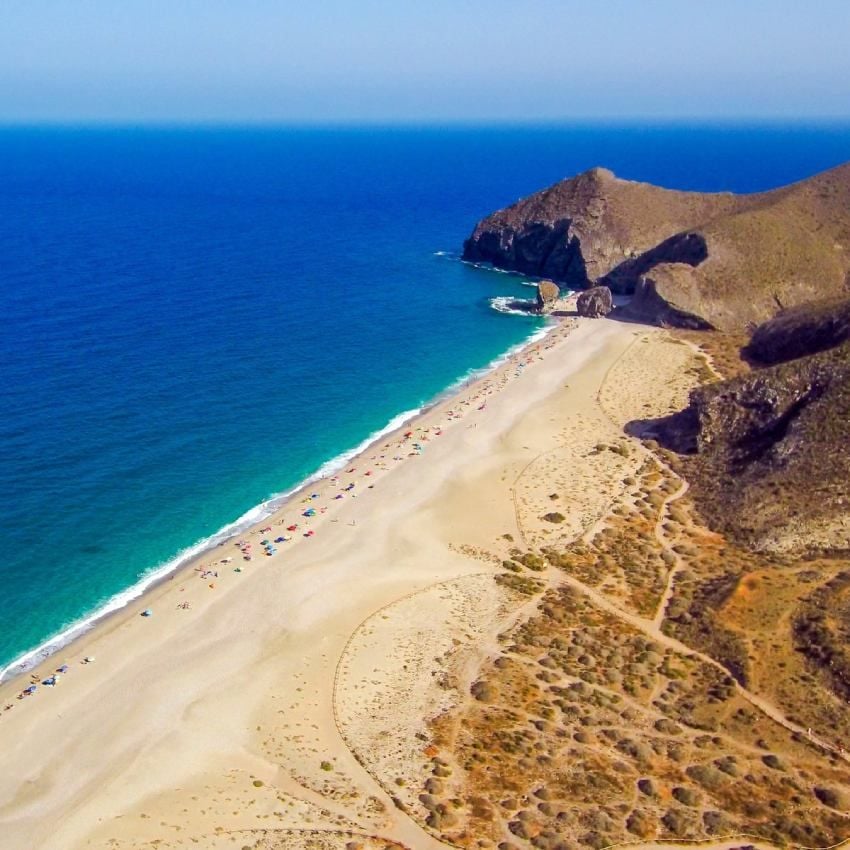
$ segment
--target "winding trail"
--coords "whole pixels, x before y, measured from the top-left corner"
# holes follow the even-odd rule
[[[688,483],[684,478],[679,478],[680,486],[676,492],[666,497],[662,504],[654,530],[655,537],[661,547],[673,557],[673,563],[669,570],[665,586],[652,622],[654,626],[660,629],[666,614],[667,607],[673,594],[676,577],[683,567],[682,557],[667,543],[663,528],[669,505],[683,497],[690,487]],[[672,477],[677,477],[670,467],[658,461],[660,466]]]
[[[596,606],[678,654],[708,664],[733,680],[737,693],[755,708],[788,731],[802,736],[815,746],[850,763],[850,756],[829,742],[790,720],[778,707],[741,685],[720,662],[707,654],[665,634],[661,629],[666,609],[672,595],[676,573],[682,568],[681,558],[668,543],[663,532],[663,523],[668,506],[685,495],[689,484],[647,449],[635,438],[629,438],[637,450],[663,467],[668,475],[680,483],[678,490],[665,499],[655,529],[655,533],[660,545],[674,556],[674,565],[670,569],[665,589],[653,619],[649,620],[625,610],[607,598],[604,594],[565,572],[557,583],[567,585],[581,593]],[[601,412],[617,429],[622,428],[606,410],[601,398],[606,382],[615,366],[626,356],[640,337],[636,337],[605,373],[596,395],[596,402]],[[556,450],[560,446],[542,453],[529,462],[519,474],[511,491],[516,515],[519,521],[520,509],[517,498],[517,483],[537,459]],[[524,529],[518,520],[518,527],[524,546],[530,548]],[[591,534],[602,517],[584,535]]]

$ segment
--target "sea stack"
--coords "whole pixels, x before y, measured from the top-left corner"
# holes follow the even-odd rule
[[[591,318],[599,318],[608,315],[613,309],[613,299],[611,291],[607,286],[597,286],[580,293],[577,299],[576,308],[579,316]]]
[[[539,283],[537,287],[537,294],[536,298],[537,312],[543,315],[551,313],[555,306],[560,295],[560,290],[558,286],[550,280],[544,280]]]

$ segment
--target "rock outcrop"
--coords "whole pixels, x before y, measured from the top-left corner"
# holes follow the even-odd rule
[[[463,245],[465,259],[550,278],[577,290],[604,283],[617,293],[636,294],[630,309],[642,318],[670,324],[735,331],[771,318],[779,311],[816,299],[846,295],[850,288],[850,162],[801,182],[768,192],[749,195],[673,191],[616,177],[611,171],[596,168],[537,193],[483,219]]]
[[[607,286],[597,286],[580,293],[576,302],[576,308],[579,316],[593,318],[603,317],[609,314],[613,309],[613,299],[611,291]]]
[[[548,314],[553,310],[560,296],[560,289],[556,284],[549,280],[545,280],[538,283],[536,298],[537,312],[543,314]]]
[[[745,354],[749,359],[762,364],[773,364],[786,361],[832,348],[850,339],[850,297],[805,304],[781,313],[755,330]]]
[[[795,554],[811,551],[850,551],[850,399],[850,341],[839,346],[795,360],[759,369],[734,379],[707,385],[692,392],[689,408],[653,425],[660,442],[675,451],[691,454],[688,477],[696,503],[711,525],[754,547]]]
[[[488,262],[498,267],[551,278],[573,289],[580,289],[611,274],[617,268],[658,245],[670,236],[697,224],[705,219],[734,207],[734,196],[680,192],[620,179],[607,169],[594,168],[522,200],[487,217],[478,224],[464,246],[464,258],[473,261]],[[614,283],[614,289],[621,292],[628,282]]]

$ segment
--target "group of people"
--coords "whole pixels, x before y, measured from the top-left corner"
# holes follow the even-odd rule
[[[60,684],[64,675],[68,673],[70,668],[68,664],[64,663],[45,676],[35,673],[30,674],[29,684],[20,691],[17,696],[17,700],[21,701],[36,694],[40,686],[53,688]],[[7,712],[14,708],[15,703],[6,703],[3,707],[3,712]],[[90,656],[86,656],[80,663],[87,664],[93,663],[94,658]]]

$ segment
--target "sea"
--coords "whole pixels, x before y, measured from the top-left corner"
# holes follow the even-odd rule
[[[462,243],[480,217],[553,182],[599,164],[622,176],[681,189],[752,192],[797,180],[850,158],[850,125],[598,125],[544,126],[288,127],[0,127],[0,671],[9,674],[88,627],[95,617],[119,608],[187,557],[259,518],[297,485],[340,464],[352,451],[546,329],[540,319],[504,312],[505,299],[534,297],[529,279],[461,263]]]

